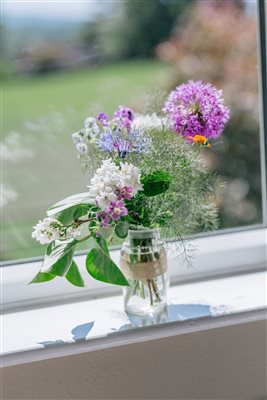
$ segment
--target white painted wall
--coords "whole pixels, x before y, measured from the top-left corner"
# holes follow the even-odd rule
[[[29,400],[46,399],[151,399],[219,399],[224,400],[249,399],[262,400],[267,398],[266,381],[267,372],[266,367],[266,321],[258,321],[219,328],[140,343],[76,355],[5,368],[2,369],[2,400],[11,399]]]

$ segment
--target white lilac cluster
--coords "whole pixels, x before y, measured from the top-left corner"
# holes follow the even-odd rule
[[[139,168],[127,162],[116,165],[111,159],[103,160],[102,166],[97,170],[95,175],[92,179],[89,188],[89,194],[95,198],[96,204],[100,207],[102,211],[106,210],[109,206],[111,202],[115,202],[123,198],[121,194],[124,192],[131,193],[131,197],[135,196],[139,190],[143,189],[140,179],[141,176]]]
[[[141,130],[146,131],[154,129],[161,130],[170,128],[171,125],[169,120],[165,117],[161,117],[156,114],[157,113],[151,113],[153,114],[148,114],[146,115],[140,114],[136,116],[132,123],[132,128]]]
[[[35,240],[40,242],[42,244],[47,244],[52,242],[56,240],[61,240],[66,239],[71,237],[75,238],[81,234],[79,225],[76,227],[72,226],[67,230],[61,222],[53,218],[48,217],[39,221],[33,229],[32,236]]]
[[[72,139],[75,145],[77,150],[80,155],[83,155],[88,153],[88,146],[96,141],[96,139],[100,133],[100,129],[99,125],[97,121],[94,117],[88,117],[84,122],[84,128],[79,131],[72,134]]]

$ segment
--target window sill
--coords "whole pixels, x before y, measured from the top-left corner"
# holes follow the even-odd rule
[[[169,289],[169,303],[166,312],[153,319],[136,317],[129,319],[122,309],[122,296],[116,296],[45,307],[9,313],[2,316],[2,367],[22,364],[92,351],[183,334],[237,324],[261,320],[266,317],[266,272],[254,272],[256,273],[202,281],[174,286]]]
[[[239,273],[246,273],[264,270],[266,266],[266,260],[267,228],[254,229],[234,232],[219,231],[211,235],[197,238],[191,243],[194,247],[193,268],[189,269],[175,256],[175,252],[169,251],[168,262],[168,268],[172,284],[193,282],[202,279],[211,279]],[[45,284],[27,285],[41,267],[41,260],[7,265],[0,268],[2,291],[2,311],[9,312],[23,310],[27,307],[43,307],[62,302],[69,302],[87,300],[102,296],[118,295],[121,289],[113,285],[109,285],[92,279],[88,274],[85,267],[85,255],[76,255],[75,260],[84,278],[86,284],[86,288],[78,288],[71,285],[63,278],[58,278]],[[111,253],[113,260],[118,263],[119,251],[114,249]]]

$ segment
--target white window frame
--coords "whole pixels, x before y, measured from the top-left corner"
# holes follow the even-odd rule
[[[261,168],[263,223],[261,224],[247,227],[216,231],[209,234],[199,234],[193,242],[196,250],[193,267],[189,269],[184,266],[179,266],[179,259],[170,256],[169,266],[171,282],[175,284],[198,279],[210,279],[225,275],[240,273],[254,272],[267,268],[267,198],[266,191],[267,183],[266,164],[267,146],[267,93],[266,56],[267,52],[266,45],[266,10],[264,1],[257,0],[258,16],[259,82],[260,111]],[[62,301],[72,301],[76,299],[85,299],[116,293],[120,290],[118,286],[110,285],[99,282],[89,277],[85,269],[85,254],[76,254],[75,259],[83,274],[87,284],[86,288],[77,288],[69,284],[66,280],[59,277],[52,281],[44,284],[36,284],[28,286],[28,283],[40,268],[41,258],[29,260],[23,260],[13,263],[9,262],[1,263],[0,278],[2,288],[1,293],[1,305],[2,311],[10,311],[15,309],[36,306]],[[118,262],[119,249],[111,250],[111,257]],[[175,247],[175,242],[170,245]]]
[[[168,263],[171,283],[176,284],[203,279],[212,279],[227,275],[251,272],[257,272],[266,268],[267,229],[262,227],[257,229],[252,229],[235,232],[222,233],[215,235],[200,237],[194,240],[195,254],[192,267],[188,269],[186,265],[182,265],[175,253],[170,250]],[[34,306],[41,306],[58,302],[63,302],[100,297],[119,293],[121,289],[119,286],[111,285],[97,281],[89,276],[85,267],[86,254],[75,255],[75,260],[82,273],[86,283],[86,288],[79,288],[72,285],[64,278],[58,277],[47,283],[27,285],[40,268],[40,260],[10,265],[1,269],[2,292],[2,310],[7,311]],[[118,262],[120,250],[112,250],[111,254],[113,261]]]

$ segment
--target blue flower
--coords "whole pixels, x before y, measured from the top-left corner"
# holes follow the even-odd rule
[[[104,133],[102,133],[98,141],[98,145],[105,151],[110,152],[108,153],[117,152],[120,157],[124,158],[130,153],[146,153],[150,146],[151,142],[150,138],[146,137],[141,131],[136,129],[131,131],[127,133],[119,129],[114,130],[110,129],[106,129]]]

